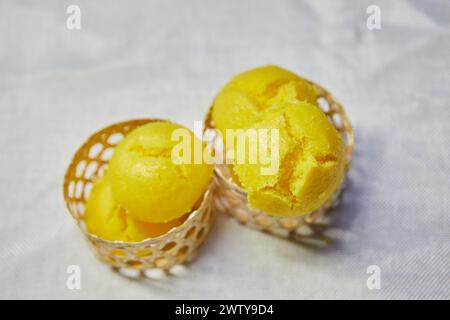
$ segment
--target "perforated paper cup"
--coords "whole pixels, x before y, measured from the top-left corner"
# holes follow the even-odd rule
[[[339,199],[345,185],[345,178],[342,184],[328,200],[318,209],[305,215],[293,217],[276,217],[250,207],[248,201],[246,191],[234,182],[226,165],[217,165],[214,172],[215,182],[217,187],[215,192],[214,203],[215,208],[219,211],[225,212],[242,224],[266,232],[283,237],[289,237],[297,239],[303,239],[308,236],[315,237],[314,223],[321,220],[330,209],[338,204]],[[354,136],[353,129],[343,107],[329,92],[319,85],[308,80],[306,80],[318,90],[319,94],[317,101],[317,105],[322,109],[330,121],[341,134],[345,148],[346,160],[346,176],[351,163],[354,145]],[[204,130],[214,129],[214,122],[211,117],[212,105],[204,121]]]
[[[64,198],[68,209],[71,215],[80,228],[98,259],[117,269],[128,270],[127,274],[141,275],[145,274],[147,270],[158,269],[168,273],[173,267],[191,261],[196,255],[199,247],[205,239],[215,218],[212,210],[213,183],[207,189],[200,200],[197,208],[191,212],[183,224],[173,228],[164,235],[139,242],[107,241],[87,232],[84,220],[85,205],[88,198],[94,182],[104,174],[115,147],[124,137],[127,133],[137,127],[153,121],[161,121],[157,119],[140,119],[115,124],[105,128],[94,134],[81,146],[74,156],[66,172],[63,187]]]

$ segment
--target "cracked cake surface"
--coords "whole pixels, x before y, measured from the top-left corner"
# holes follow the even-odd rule
[[[274,66],[266,66],[247,71],[231,80],[218,95],[213,105],[212,116],[215,125],[222,133],[226,144],[226,129],[278,129],[278,148],[271,150],[271,135],[261,136],[257,144],[268,146],[268,153],[275,152],[278,156],[277,170],[272,174],[261,174],[264,163],[236,163],[229,165],[233,180],[247,191],[250,206],[273,215],[290,216],[307,214],[321,206],[339,186],[343,180],[345,168],[344,148],[341,136],[323,112],[316,104],[318,94],[312,86],[303,79],[287,70]],[[260,149],[246,148],[246,160],[257,157],[254,153]]]

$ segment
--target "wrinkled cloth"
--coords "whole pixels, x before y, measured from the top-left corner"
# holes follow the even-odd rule
[[[10,1],[0,3],[0,213],[0,298],[106,298],[171,299],[175,298],[296,299],[336,298],[377,299],[450,299],[450,90],[450,2],[443,1],[312,1],[189,1]],[[112,123],[128,119],[149,117],[168,118],[192,128],[195,121],[201,121],[214,96],[232,76],[246,69],[270,63],[277,64],[325,86],[343,103],[355,128],[356,148],[348,187],[341,204],[333,213],[331,226],[324,232],[333,242],[324,248],[316,248],[276,238],[242,226],[226,216],[220,216],[197,259],[178,275],[159,280],[131,281],[97,262],[65,207],[62,194],[63,175],[75,151],[90,134]],[[68,30],[66,9],[72,3],[81,8],[81,30]],[[373,3],[381,9],[381,30],[368,30],[366,9]],[[69,265],[78,265],[81,271],[81,290],[69,290],[66,285]],[[367,285],[370,265],[379,266],[381,289],[370,290]]]

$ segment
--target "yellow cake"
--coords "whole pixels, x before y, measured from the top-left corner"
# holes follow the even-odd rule
[[[179,162],[181,155],[176,157],[172,151],[182,142],[172,134],[180,129],[184,137],[189,138],[188,147],[194,161],[194,145],[199,146],[200,151],[204,151],[205,145],[188,129],[176,124],[166,121],[156,121],[139,127],[130,132],[116,147],[113,155],[109,163],[107,174],[96,183],[86,204],[85,221],[89,232],[107,240],[135,242],[148,238],[156,237],[181,224],[201,200],[211,181],[213,166],[202,162],[197,164],[192,161]]]
[[[278,145],[278,169],[272,174],[262,174],[262,163],[252,164],[248,163],[229,165],[234,181],[247,191],[250,206],[276,216],[293,216],[307,214],[320,207],[333,193],[339,186],[343,180],[345,168],[344,148],[340,134],[334,127],[320,108],[314,104],[317,98],[317,93],[313,87],[293,73],[274,66],[268,66],[247,71],[231,80],[219,94],[213,106],[212,117],[214,124],[226,138],[225,130],[238,128],[249,129],[278,129],[279,134]],[[245,148],[246,159],[250,159],[252,148]],[[259,141],[257,143],[270,146],[270,141]],[[265,140],[270,140],[269,135]]]
[[[122,142],[118,144],[109,165],[113,195],[117,202],[128,211],[129,215],[141,221],[157,223],[167,222],[177,218],[191,211],[194,205],[204,193],[211,181],[213,166],[202,162],[198,164],[190,163],[176,164],[172,158],[172,149],[179,143],[171,137],[174,130],[181,129],[188,133],[193,142],[192,146],[196,143],[205,148],[198,138],[189,130],[179,125],[165,121],[150,123],[137,128],[128,134]]]
[[[129,216],[124,208],[119,206],[113,197],[109,175],[107,174],[96,182],[91,192],[91,194],[86,204],[85,217],[85,221],[88,231],[105,240],[116,241],[139,242],[145,239],[157,237],[166,233],[173,228],[183,223],[186,218],[186,215],[166,223],[148,223],[142,222]]]
[[[318,93],[315,88],[306,81],[295,74],[291,72],[276,66],[264,66],[247,71],[240,74],[235,77],[228,83],[216,97],[212,111],[212,116],[215,127],[221,130],[233,128],[246,128],[254,123],[263,119],[262,111],[277,105],[283,102],[291,102],[306,101],[311,103],[315,103]]]

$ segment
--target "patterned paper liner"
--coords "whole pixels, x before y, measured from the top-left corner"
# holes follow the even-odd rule
[[[278,236],[302,241],[310,239],[326,240],[321,233],[322,230],[320,222],[324,220],[327,212],[338,204],[340,196],[345,188],[345,179],[341,186],[335,192],[320,208],[306,215],[294,217],[276,217],[250,207],[247,198],[246,192],[232,180],[228,169],[226,165],[217,165],[215,169],[215,182],[217,186],[214,198],[214,205],[217,211],[225,212],[242,224]],[[311,81],[306,80],[318,90],[319,94],[317,101],[317,105],[322,109],[330,121],[341,134],[345,148],[346,166],[346,176],[351,163],[354,146],[354,136],[353,129],[343,107],[329,92],[319,85]],[[204,130],[214,129],[214,123],[211,117],[212,105],[204,121]]]
[[[63,188],[64,198],[69,212],[80,228],[98,259],[106,263],[128,275],[144,275],[148,271],[161,270],[166,273],[172,269],[192,260],[208,233],[214,220],[214,213],[212,209],[213,183],[208,187],[197,207],[181,225],[173,228],[164,235],[139,242],[133,243],[118,241],[107,241],[87,232],[84,220],[85,203],[88,198],[94,182],[103,175],[117,143],[121,141],[126,134],[135,128],[144,124],[161,120],[155,119],[140,119],[113,124],[90,136],[75,154],[70,165],[66,171]]]

